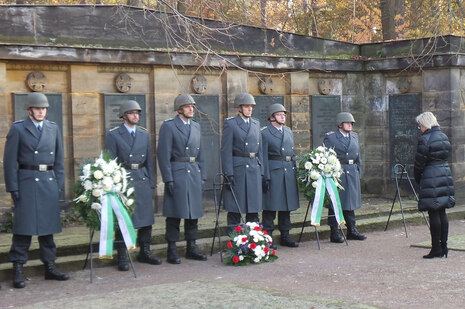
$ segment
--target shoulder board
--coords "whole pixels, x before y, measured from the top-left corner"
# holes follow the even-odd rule
[[[24,122],[24,120],[19,120],[12,123],[14,123],[15,124]]]
[[[229,117],[224,120],[230,120],[236,118],[234,117]]]
[[[198,121],[192,118],[190,120],[194,122],[198,123]]]
[[[358,135],[358,133],[351,131],[352,134],[357,135]]]
[[[109,131],[111,132],[118,129],[120,127],[118,126],[115,127],[110,129]]]
[[[329,131],[331,132],[327,132],[326,135],[331,135],[335,134],[335,131]]]
[[[51,121],[48,122],[53,125],[57,125],[55,122]]]
[[[268,128],[269,127],[265,126],[261,128],[260,131],[262,131]]]
[[[148,131],[148,129],[144,127],[140,126],[138,126],[139,128],[145,131]]]
[[[173,121],[174,119],[175,118],[171,118],[164,120],[164,122]]]

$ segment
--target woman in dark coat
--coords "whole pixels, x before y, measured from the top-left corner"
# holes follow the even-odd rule
[[[446,208],[450,208],[455,205],[454,188],[451,172],[448,163],[448,158],[451,145],[446,135],[441,131],[436,118],[431,112],[425,112],[416,117],[416,120],[422,133],[418,141],[417,152],[415,156],[414,173],[415,179],[420,187],[418,207],[419,211],[428,211],[430,223],[430,229],[432,245],[432,249],[428,255],[423,256],[423,258],[431,258],[447,256],[448,252],[447,243],[449,225],[446,213]]]

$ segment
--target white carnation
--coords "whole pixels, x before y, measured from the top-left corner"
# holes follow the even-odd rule
[[[312,170],[310,174],[310,178],[313,180],[317,180],[320,176],[320,173],[316,172],[318,171]]]
[[[103,174],[101,170],[96,170],[93,174],[94,178],[98,180],[103,178],[104,175]]]
[[[308,161],[304,163],[306,164],[304,165],[305,169],[310,170],[311,170],[312,166],[312,163]]]
[[[90,180],[86,180],[83,184],[84,189],[87,190],[91,190],[93,186],[92,187],[92,182]]]
[[[95,210],[100,210],[102,208],[101,204],[97,203],[93,202],[95,203],[92,203],[91,208]]]
[[[318,184],[317,181],[313,181],[315,182],[312,182],[312,186],[313,188],[317,188]]]

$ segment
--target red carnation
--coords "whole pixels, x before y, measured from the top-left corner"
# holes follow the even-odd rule
[[[228,248],[232,248],[232,242],[228,242],[227,246]]]
[[[241,226],[236,226],[235,230],[236,232],[240,232],[242,230]]]
[[[265,230],[263,230],[263,233],[266,235],[268,235],[268,232]]]
[[[234,263],[238,263],[239,261],[239,257],[238,256],[234,256],[232,259],[232,260]]]
[[[258,226],[256,226],[255,225],[254,230],[259,231],[262,229]]]
[[[246,242],[247,241],[247,237],[242,237],[242,242]]]
[[[253,250],[256,248],[256,244],[255,243],[251,243],[249,247]]]
[[[269,247],[265,247],[264,250],[265,253],[267,254],[269,251]]]
[[[272,255],[275,255],[276,254],[275,250],[272,250]]]

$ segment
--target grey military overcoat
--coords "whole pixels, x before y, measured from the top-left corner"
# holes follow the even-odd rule
[[[185,125],[179,115],[174,118],[164,121],[160,129],[158,142],[157,157],[158,163],[162,176],[163,183],[174,182],[174,194],[170,195],[165,188],[163,207],[163,216],[168,217],[186,219],[197,219],[203,216],[202,201],[202,183],[206,178],[205,166],[201,146],[201,132],[200,125],[194,121],[190,121],[190,126]],[[195,162],[181,162],[186,159],[190,157],[195,158]]]
[[[123,164],[129,174],[130,185],[134,187],[136,207],[132,216],[132,220],[135,228],[139,228],[154,225],[153,193],[155,185],[154,178],[154,167],[152,159],[152,153],[149,132],[144,128],[136,126],[135,140],[123,124],[120,126],[112,129],[106,134],[104,148],[111,153],[113,158],[117,158],[119,163]],[[139,169],[131,169],[127,167],[133,164],[139,164]]]
[[[20,198],[14,209],[14,216],[13,233],[20,235],[47,235],[61,232],[61,227],[59,203],[59,191],[64,190],[64,163],[62,141],[58,126],[53,122],[44,119],[42,133],[41,134],[30,118],[13,123],[8,133],[5,146],[3,162],[5,183],[7,192],[19,191]],[[51,170],[43,171],[24,169],[20,169],[18,165],[25,165],[32,166],[43,165],[54,166]]]
[[[263,196],[263,210],[274,211],[291,211],[299,208],[299,202],[298,189],[296,177],[296,160],[294,152],[294,141],[292,131],[288,128],[283,126],[283,133],[271,124],[261,129],[262,138],[263,162],[265,179],[270,180],[270,188]],[[277,157],[285,158],[288,157],[291,161],[281,160],[277,160]]]
[[[235,181],[234,191],[237,198],[241,213],[254,213],[262,211],[262,194],[261,179],[263,174],[260,126],[259,121],[250,117],[250,128],[238,114],[236,117],[232,117],[225,120],[223,128],[221,151],[222,171],[227,176],[233,176]],[[224,203],[225,209],[229,212],[239,212],[230,190],[229,187],[225,190],[224,197]],[[238,153],[245,154],[256,153],[255,158],[246,157],[237,155]]]
[[[344,171],[341,177],[341,184],[344,188],[344,190],[339,190],[340,198],[343,210],[355,210],[361,207],[361,190],[360,186],[361,170],[361,163],[360,150],[358,136],[355,132],[350,132],[349,138],[345,138],[339,130],[326,133],[323,143],[326,147],[334,149]]]

